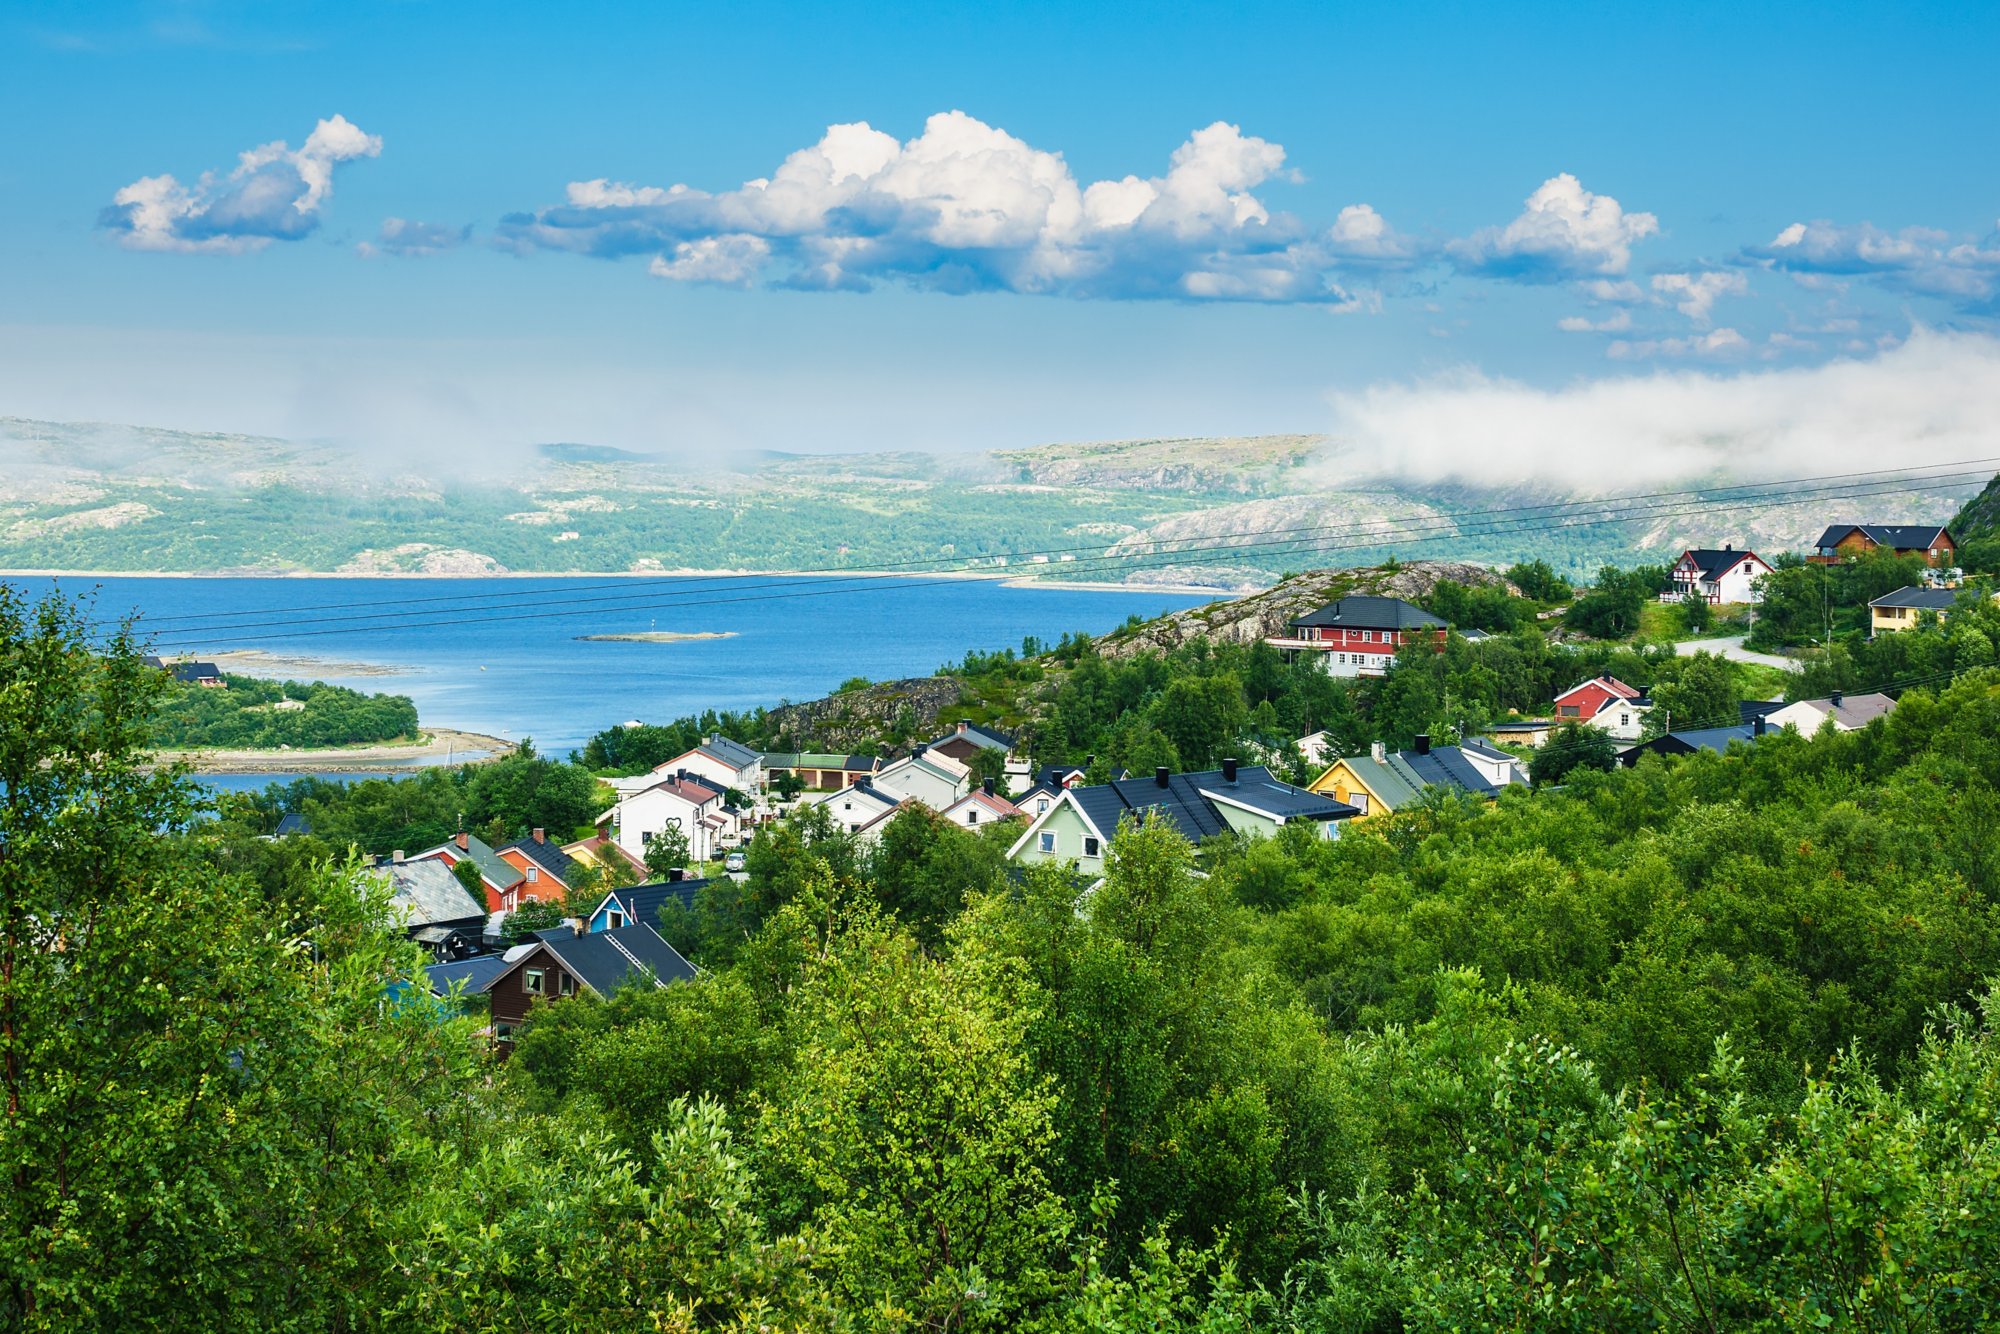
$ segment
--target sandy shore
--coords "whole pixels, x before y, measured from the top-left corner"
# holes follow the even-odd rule
[[[206,655],[226,672],[248,676],[279,677],[298,680],[327,675],[350,677],[392,676],[406,673],[410,669],[389,665],[327,658],[308,654],[279,653],[263,650],[227,650]]]
[[[648,631],[642,632],[585,634],[573,637],[580,642],[621,642],[661,644],[724,639],[737,637],[738,632],[695,632]]]
[[[499,758],[514,751],[514,743],[487,735],[444,728],[431,729],[420,742],[376,745],[323,750],[213,749],[161,753],[156,757],[163,762],[186,761],[195,772],[288,773],[326,773],[365,772],[418,767],[422,763],[476,763]]]

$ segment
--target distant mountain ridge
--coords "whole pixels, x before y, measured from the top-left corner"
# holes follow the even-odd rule
[[[367,470],[336,446],[247,435],[0,417],[0,569],[216,573],[462,574],[824,569],[968,570],[1122,582],[1195,584],[1230,592],[1266,587],[1290,569],[1441,557],[1500,566],[1535,557],[1580,574],[1607,560],[1662,559],[1691,543],[1801,549],[1825,522],[1852,517],[1837,507],[1765,507],[1590,527],[1491,522],[1484,512],[1570,499],[1547,484],[1500,491],[1357,475],[1331,438],[1308,434],[1063,443],[979,453],[882,452],[846,454],[758,451],[725,458],[555,441],[468,473],[456,467]],[[1956,495],[1876,495],[1866,505],[1871,522],[1933,521],[1976,489]]]

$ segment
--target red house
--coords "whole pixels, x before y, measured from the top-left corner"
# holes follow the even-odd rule
[[[1325,671],[1336,676],[1383,675],[1404,644],[1430,641],[1442,649],[1450,627],[1443,620],[1410,603],[1395,598],[1353,594],[1294,620],[1288,635],[1268,637],[1266,642],[1280,649],[1320,653]]]
[[[1652,704],[1642,692],[1614,677],[1604,674],[1573,686],[1555,697],[1555,717],[1558,724],[1575,722],[1589,724],[1616,737],[1635,740],[1643,729],[1644,716]]]

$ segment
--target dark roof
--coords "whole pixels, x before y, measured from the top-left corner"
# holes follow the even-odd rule
[[[1850,532],[1858,530],[1873,544],[1899,550],[1927,550],[1936,545],[1939,536],[1950,537],[1948,528],[1940,526],[1918,525],[1873,525],[1845,523],[1827,527],[1815,545],[1820,548],[1833,548]]]
[[[578,868],[576,862],[556,842],[545,840],[539,843],[530,836],[505,845],[496,851],[518,850],[529,860],[551,875],[567,885]]]
[[[1907,586],[1869,602],[1870,607],[1884,607],[1936,611],[1948,610],[1954,606],[1958,595],[1956,589],[1926,588]]]
[[[204,679],[220,679],[223,674],[215,662],[195,661],[185,661],[171,665],[170,669],[175,680],[183,682],[194,682]]]
[[[609,996],[628,980],[639,981],[649,969],[657,987],[694,978],[696,970],[647,923],[637,922],[613,931],[544,939],[541,943],[572,974],[600,996]]]
[[[1235,782],[1225,782],[1220,770],[1170,775],[1163,789],[1155,779],[1129,779],[1098,785],[1082,785],[1069,789],[1073,800],[1102,835],[1111,838],[1125,812],[1143,812],[1149,819],[1165,819],[1193,843],[1228,830],[1229,825],[1204,791],[1213,792],[1276,818],[1340,819],[1358,814],[1355,808],[1275,779],[1264,766],[1241,767]]]
[[[1690,549],[1684,552],[1684,557],[1691,559],[1705,579],[1714,580],[1745,559],[1756,557],[1754,552],[1726,547],[1722,549]]]
[[[739,770],[746,769],[759,763],[761,758],[758,752],[740,743],[717,734],[706,738],[696,749],[702,750]]]
[[[670,899],[678,901],[684,909],[692,910],[697,893],[710,880],[689,878],[678,881],[658,881],[614,890],[590,910],[591,919],[609,902],[615,900],[619,910],[625,913],[628,922],[637,922],[653,925],[657,923],[661,907]]]
[[[423,970],[424,981],[432,992],[439,995],[447,994],[454,984],[463,980],[465,994],[482,993],[508,966],[501,954],[479,956],[451,962],[426,965]]]
[[[984,725],[961,720],[954,728],[931,741],[929,746],[938,747],[955,740],[965,740],[983,749],[1011,751],[1016,740],[1013,736]]]
[[[1739,701],[1739,723],[1746,727],[1752,725],[1757,718],[1764,717],[1788,706],[1784,701],[1754,700]]]
[[[280,837],[309,834],[312,832],[310,824],[300,812],[288,812],[281,817],[276,827],[275,834]]]
[[[822,770],[835,769],[850,772],[872,773],[880,767],[881,759],[870,755],[845,755],[833,753],[809,752],[761,752],[760,756],[766,768],[797,769],[801,768]]]
[[[1407,629],[1445,627],[1446,622],[1419,607],[1399,599],[1368,595],[1351,595],[1298,618],[1292,623],[1296,626],[1334,626],[1363,629]]]
[[[1733,740],[1752,744],[1761,738],[1752,724],[1671,732],[1628,748],[1620,753],[1620,761],[1628,765],[1635,762],[1641,752],[1649,752],[1671,755],[1692,753],[1698,749],[1720,753],[1725,752]]]

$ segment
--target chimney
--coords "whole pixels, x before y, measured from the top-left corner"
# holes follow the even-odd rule
[[[915,744],[912,750],[913,757],[923,755],[928,749],[928,743],[920,743]]]
[[[957,734],[962,736],[968,731],[970,724],[970,720],[961,718],[957,723],[956,728]]]
[[[1726,552],[1733,552],[1733,543],[1726,543],[1723,549]]]
[[[1156,768],[1155,781],[1158,788],[1167,789],[1170,785],[1170,769],[1164,765]]]
[[[1766,733],[1767,724],[1765,715],[1760,713],[1753,718],[1752,725],[1753,737],[1763,737]]]
[[[1370,756],[1376,763],[1382,763],[1386,761],[1386,745],[1380,741],[1371,742],[1370,751]]]
[[[454,844],[462,851],[469,851],[469,834],[461,830],[454,835]]]
[[[1238,760],[1232,757],[1223,759],[1221,763],[1221,771],[1224,782],[1232,784],[1237,783],[1238,765]]]
[[[685,877],[685,868],[679,867],[669,868],[667,875],[668,880],[674,882],[682,881]]]
[[[1829,701],[1832,708],[1836,710],[1841,707],[1843,700],[1843,692],[1839,690],[1835,690],[1830,693]]]
[[[982,780],[981,785],[981,789],[984,794],[990,797],[995,795],[995,782],[990,776]]]
[[[1421,733],[1414,736],[1414,748],[1416,753],[1420,755],[1428,755],[1430,751],[1430,735]]]
[[[541,827],[537,827],[532,830],[532,839],[537,845],[546,843],[546,835],[545,828]]]
[[[397,849],[391,853],[391,864],[400,864],[404,862],[405,858],[405,850]]]

